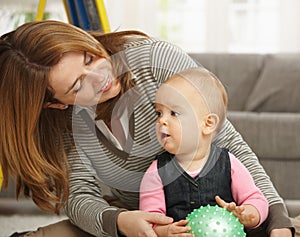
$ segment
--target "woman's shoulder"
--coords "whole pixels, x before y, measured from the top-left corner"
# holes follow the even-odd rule
[[[132,41],[125,44],[124,47],[125,50],[132,50],[146,49],[146,48],[151,49],[155,47],[167,46],[171,46],[173,47],[175,46],[171,43],[167,41],[158,38],[152,37],[148,37],[150,38],[145,38]]]

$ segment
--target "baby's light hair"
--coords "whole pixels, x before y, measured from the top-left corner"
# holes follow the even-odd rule
[[[172,80],[172,78],[179,77],[183,79],[192,84],[207,105],[207,109],[212,113],[216,114],[219,118],[219,123],[217,127],[217,133],[221,128],[225,120],[227,108],[228,100],[227,94],[226,90],[221,82],[213,73],[209,71],[204,68],[196,67],[198,68],[190,68],[175,74],[166,81]]]

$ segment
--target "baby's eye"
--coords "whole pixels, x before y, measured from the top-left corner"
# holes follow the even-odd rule
[[[94,58],[94,55],[91,54],[86,52],[85,55],[85,65],[89,65],[93,62]]]
[[[162,115],[163,114],[159,111],[156,111],[156,113],[157,117],[161,117]]]
[[[175,111],[171,111],[171,116],[175,116],[176,117],[180,115],[179,113]]]

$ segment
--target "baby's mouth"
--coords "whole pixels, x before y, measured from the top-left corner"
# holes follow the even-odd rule
[[[161,140],[163,141],[169,137],[170,137],[170,135],[166,133],[161,133]]]

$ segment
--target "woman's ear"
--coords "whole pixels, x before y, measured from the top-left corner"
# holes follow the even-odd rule
[[[55,109],[64,110],[68,108],[68,105],[63,104],[59,103],[56,103],[46,102],[43,107],[45,109],[52,108],[50,109]]]
[[[214,114],[215,113],[211,113],[207,115],[205,121],[203,132],[206,136],[207,135],[211,134],[216,131],[217,128],[219,123],[219,119],[218,115]]]

